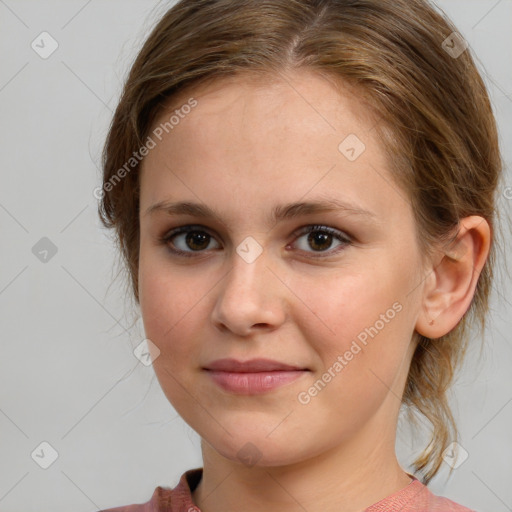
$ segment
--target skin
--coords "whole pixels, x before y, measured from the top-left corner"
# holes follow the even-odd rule
[[[454,328],[471,303],[479,273],[488,254],[490,236],[488,222],[477,216],[462,219],[458,247],[451,259],[440,252],[423,267],[415,237],[415,224],[408,196],[395,185],[369,112],[348,87],[339,92],[330,81],[303,69],[271,81],[237,77],[203,85],[173,99],[173,105],[156,120],[155,127],[192,96],[199,104],[148,153],[141,168],[139,298],[146,335],[161,352],[152,363],[163,391],[178,413],[202,437],[203,477],[192,498],[203,512],[232,510],[257,511],[360,511],[407,486],[412,480],[399,465],[394,451],[398,412],[415,344],[415,332],[438,338]],[[302,377],[266,394],[247,396],[229,393],[218,387],[201,367],[225,356],[242,360],[263,357],[310,369]],[[328,197],[349,201],[374,214],[371,218],[340,212],[315,213],[270,224],[266,218],[275,205]],[[362,348],[308,404],[299,403],[297,394],[310,388],[350,347],[354,340],[398,302],[402,308]],[[221,220],[145,211],[159,201],[193,201],[218,210]],[[310,224],[326,225],[352,237],[350,245],[329,237],[318,245],[296,230]],[[166,242],[159,240],[174,227],[199,224],[206,240],[186,243],[186,233]],[[337,148],[348,134],[355,134],[367,147],[355,161],[349,161]],[[249,235],[261,246],[262,254],[250,264],[235,251]],[[237,454],[248,442],[254,445],[258,459],[253,466]],[[188,258],[170,253],[171,245],[194,255]]]

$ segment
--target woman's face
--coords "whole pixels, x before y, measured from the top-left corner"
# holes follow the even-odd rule
[[[146,336],[161,351],[152,364],[164,392],[182,418],[222,455],[230,460],[276,466],[300,461],[363,439],[369,451],[388,441],[394,443],[397,415],[414,347],[411,340],[421,306],[422,274],[411,206],[405,193],[394,183],[368,111],[347,90],[342,97],[326,79],[303,71],[278,82],[259,84],[239,78],[215,83],[184,94],[155,123],[151,137],[156,144],[145,157],[141,174],[139,298]],[[227,358],[243,361],[265,357],[299,370],[247,374],[208,371],[214,361]],[[329,211],[288,204],[322,202],[345,204]],[[161,201],[166,204],[193,203],[195,208],[150,209]],[[161,242],[175,228],[188,226],[188,230]],[[175,109],[179,111],[165,130],[157,127],[169,120]],[[199,213],[211,209],[217,217]],[[307,226],[318,226],[308,235]]]

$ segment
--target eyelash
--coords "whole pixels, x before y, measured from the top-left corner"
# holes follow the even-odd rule
[[[351,237],[344,234],[340,231],[330,227],[321,225],[308,225],[294,232],[294,236],[299,237],[314,232],[320,232],[325,234],[329,234],[333,236],[343,244],[333,251],[319,251],[316,255],[310,256],[313,258],[323,258],[340,252],[353,243]],[[171,239],[182,233],[196,232],[205,233],[212,236],[207,229],[199,225],[187,225],[176,228],[162,236],[158,238],[160,243],[167,246],[170,252],[178,256],[190,257],[194,257],[198,254],[205,252],[205,250],[195,251],[184,251],[177,249],[170,248]],[[319,254],[327,254],[324,256]]]

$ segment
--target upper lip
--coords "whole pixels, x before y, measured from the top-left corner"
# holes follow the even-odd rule
[[[253,372],[276,371],[280,370],[283,371],[306,370],[306,368],[290,365],[278,361],[262,358],[258,358],[245,361],[239,361],[235,359],[227,358],[215,360],[203,368],[209,370],[245,373]]]

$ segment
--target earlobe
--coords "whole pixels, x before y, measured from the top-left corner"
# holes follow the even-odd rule
[[[490,227],[486,220],[479,216],[469,216],[460,221],[458,236],[452,244],[441,252],[441,256],[430,270],[423,287],[422,308],[419,314],[415,328],[419,334],[432,339],[443,336],[455,328],[471,304],[473,298],[480,273],[488,256],[490,247]]]

